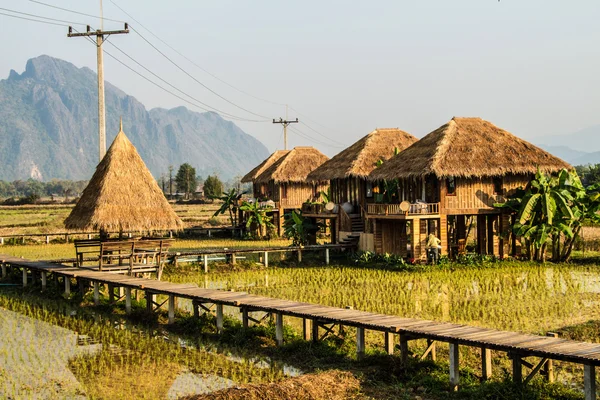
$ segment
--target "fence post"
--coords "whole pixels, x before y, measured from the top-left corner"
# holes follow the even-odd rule
[[[2,237],[0,237],[0,245],[4,245],[4,238]]]
[[[311,337],[312,328],[311,325],[312,321],[310,319],[304,318],[303,319],[303,338],[305,341],[309,341]]]
[[[2,271],[1,273],[2,279],[5,279],[7,275],[6,263],[5,265],[5,263],[1,263],[1,271]]]
[[[298,249],[298,261],[299,263],[302,262],[302,250]]]

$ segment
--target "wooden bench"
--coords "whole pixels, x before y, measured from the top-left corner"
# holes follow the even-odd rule
[[[171,239],[147,239],[143,240],[110,240],[106,241],[94,240],[75,240],[76,257],[78,267],[86,268],[83,262],[87,259],[92,258],[98,262],[97,267],[98,271],[123,272],[128,271],[131,275],[135,272],[151,272],[156,271],[160,280],[164,263],[169,249],[174,241]]]

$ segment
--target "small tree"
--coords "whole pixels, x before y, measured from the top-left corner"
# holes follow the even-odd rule
[[[188,199],[195,191],[197,186],[196,176],[196,172],[194,168],[188,163],[183,163],[180,167],[176,175],[175,180],[178,193],[179,192],[183,192]]]
[[[213,176],[209,175],[206,179],[204,183],[204,192],[205,196],[211,198],[215,198],[221,196],[223,191],[223,184],[217,176]]]
[[[286,214],[286,218],[283,225],[284,229],[284,236],[292,240],[292,246],[301,246],[313,243],[316,243],[316,234],[320,227],[320,225],[313,223],[310,219],[303,216],[294,210],[290,214]]]
[[[258,202],[249,203],[245,202],[240,206],[240,210],[247,212],[248,217],[246,225],[247,229],[252,229],[253,225],[256,226],[257,232],[258,232],[257,237],[262,239],[266,233],[267,235],[275,227],[272,222],[272,217],[266,214],[271,211],[271,207],[264,208],[260,206]]]
[[[242,196],[241,192],[240,194],[235,188],[225,193],[221,197],[216,197],[224,202],[221,206],[213,215],[215,217],[221,214],[229,213],[230,221],[233,227],[235,227],[235,222],[234,213],[236,212],[238,203]]]

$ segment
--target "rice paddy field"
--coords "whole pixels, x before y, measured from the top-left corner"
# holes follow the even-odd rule
[[[229,309],[225,336],[214,335],[214,322],[208,317],[197,320],[189,317],[189,304],[180,301],[177,325],[166,327],[163,316],[151,317],[144,314],[144,301],[134,304],[134,316],[125,317],[122,305],[93,307],[89,298],[62,299],[59,290],[41,295],[32,288],[27,293],[10,282],[19,282],[17,277],[0,285],[0,398],[171,398],[175,399],[187,394],[199,394],[248,383],[277,382],[298,374],[333,369],[349,370],[362,381],[358,398],[455,399],[506,398],[581,399],[582,374],[579,366],[556,362],[557,384],[545,384],[537,377],[528,389],[517,396],[508,382],[510,364],[506,355],[494,353],[494,376],[490,383],[478,384],[478,353],[461,347],[463,388],[455,394],[447,388],[447,348],[438,346],[438,362],[421,365],[408,371],[397,366],[397,360],[383,356],[383,339],[380,334],[367,333],[367,362],[355,360],[354,338],[351,329],[342,341],[333,338],[318,345],[307,344],[300,339],[300,321],[286,319],[286,347],[278,348],[273,345],[273,325],[257,327],[248,332],[241,330],[237,313]],[[211,264],[210,272],[205,274],[197,264],[183,264],[166,268],[163,280],[179,283],[195,283],[202,287],[221,288],[280,298],[403,316],[540,334],[556,331],[563,337],[600,343],[600,273],[594,254],[588,251],[584,256],[580,251],[574,264],[543,265],[513,261],[491,262],[398,270],[384,266],[356,264],[349,258],[339,256],[331,266],[324,266],[319,257],[307,255],[302,263],[273,259],[268,269],[249,257],[233,269],[221,264]],[[74,257],[73,245],[66,243],[0,246],[0,252],[31,259],[53,259]],[[176,239],[174,251],[204,248],[233,248],[289,245],[287,240],[260,241],[206,238],[202,239]],[[417,341],[410,348],[417,354],[424,350],[424,344]]]

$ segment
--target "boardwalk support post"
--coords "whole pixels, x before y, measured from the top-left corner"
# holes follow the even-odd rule
[[[522,383],[522,360],[520,355],[516,354],[512,354],[512,362],[513,378],[513,382],[520,384]]]
[[[100,302],[99,297],[99,283],[98,281],[94,281],[93,284],[93,293],[94,303],[97,307],[98,306]]]
[[[175,321],[175,296],[171,294],[169,295],[168,308],[168,324],[173,324]]]
[[[329,265],[330,263],[330,259],[329,248],[326,248],[325,251],[325,261],[326,265]]]
[[[26,287],[27,285],[27,270],[24,266],[22,269],[23,281],[23,287]]]
[[[153,312],[154,306],[154,296],[150,291],[146,291],[145,293],[146,303],[146,308],[149,313]]]
[[[249,319],[248,310],[246,307],[242,307],[241,310],[242,314],[242,318],[243,328],[246,329],[249,327]]]
[[[458,343],[454,343],[450,342],[449,345],[449,350],[450,372],[450,383],[453,389],[453,390],[457,390],[459,383],[459,347]]]
[[[208,273],[208,255],[206,254],[204,255],[203,256],[204,272],[204,273]]]
[[[482,375],[481,378],[482,381],[486,381],[490,379],[492,375],[491,350],[487,348],[483,347],[481,349]]]
[[[47,273],[46,271],[42,271],[41,274],[41,279],[42,291],[45,291],[47,287]]]
[[[297,252],[298,257],[298,261],[299,263],[302,262],[302,250],[298,249],[298,254]]]
[[[269,261],[268,260],[268,251],[265,251],[264,254],[264,264],[265,268],[268,268]]]
[[[277,312],[279,313],[276,313],[276,342],[278,346],[282,346],[283,344],[283,315],[281,312]]]
[[[129,314],[131,313],[132,304],[131,293],[132,289],[130,287],[126,287],[125,290],[125,303],[126,313]]]
[[[303,338],[305,341],[309,341],[311,338],[312,329],[311,324],[311,320],[306,318],[303,318]]]
[[[217,333],[221,334],[223,331],[224,322],[223,315],[223,305],[221,304],[216,304],[216,317]]]
[[[69,277],[68,276],[64,276],[65,294],[65,296],[70,296],[71,292],[71,282]]]
[[[6,264],[2,263],[1,267],[2,273],[2,279],[5,279],[7,275],[7,271]]]
[[[357,354],[357,358],[361,360],[364,356],[365,352],[365,332],[363,327],[357,327],[356,330],[356,334]]]
[[[402,334],[398,335],[400,336],[400,344],[401,360],[403,365],[407,365],[409,355],[408,354],[408,338],[406,334]]]
[[[544,372],[545,378],[549,383],[553,383],[554,381],[554,374],[553,361],[552,359],[548,359],[545,364],[544,367]],[[545,336],[557,338],[558,337],[558,333],[552,332],[547,332]]]
[[[384,340],[385,350],[388,355],[393,355],[394,351],[394,334],[390,332],[385,332],[384,335]]]
[[[585,400],[596,400],[596,381],[595,366],[586,364],[584,366],[584,392]]]
[[[319,339],[319,323],[317,319],[312,319],[311,323],[312,325],[312,340],[313,342],[317,342]]]

